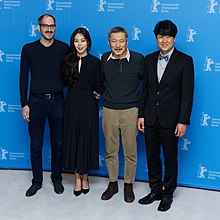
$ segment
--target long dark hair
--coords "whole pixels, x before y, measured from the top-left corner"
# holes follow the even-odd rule
[[[71,36],[70,41],[70,46],[69,53],[64,59],[63,76],[63,80],[65,85],[70,85],[78,82],[78,64],[79,58],[77,55],[77,51],[74,45],[74,40],[77,33],[82,34],[85,39],[86,39],[87,43],[87,50],[88,52],[91,47],[91,38],[89,32],[84,28],[82,27],[75,29]]]

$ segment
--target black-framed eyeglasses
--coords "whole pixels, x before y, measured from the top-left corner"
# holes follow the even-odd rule
[[[49,29],[49,28],[54,29],[56,28],[56,25],[54,24],[49,25],[47,24],[39,24],[42,28],[46,28]]]

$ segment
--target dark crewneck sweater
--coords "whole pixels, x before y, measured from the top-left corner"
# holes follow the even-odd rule
[[[102,80],[105,84],[104,97],[104,107],[119,110],[126,109],[134,107],[138,107],[139,96],[140,92],[140,79],[142,79],[144,71],[144,58],[141,54],[131,51],[130,52],[130,58],[129,63],[126,58],[122,59],[113,59],[107,60],[111,52],[108,52],[102,55]]]
[[[29,79],[29,71],[30,73],[30,91],[37,93],[56,93],[62,91],[63,87],[61,75],[62,71],[62,67],[63,57],[67,54],[69,47],[67,44],[58,40],[54,40],[53,44],[48,47],[43,46],[40,42],[40,40],[36,40],[38,41],[24,45],[21,56],[20,71],[20,99],[22,107],[28,104],[27,98]]]

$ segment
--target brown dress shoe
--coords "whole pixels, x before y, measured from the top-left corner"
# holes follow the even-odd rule
[[[133,190],[133,184],[131,183],[127,184],[129,183],[124,183],[124,201],[128,203],[132,203],[134,201],[135,197]]]
[[[107,200],[111,199],[114,194],[118,193],[118,182],[116,181],[114,182],[110,182],[107,189],[106,190],[102,195],[101,198],[103,200]]]

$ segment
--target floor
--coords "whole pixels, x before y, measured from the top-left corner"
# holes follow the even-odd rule
[[[90,177],[90,186],[91,190],[88,194],[75,197],[73,193],[73,180],[74,176],[70,174],[63,174],[63,182],[65,189],[64,193],[60,195],[55,194],[50,179],[50,172],[44,172],[44,181],[42,189],[34,196],[29,198],[25,197],[26,190],[30,185],[30,181],[32,177],[31,171],[15,170],[0,170],[0,219],[7,220],[67,220],[71,219],[78,220],[97,220],[101,219],[108,220],[132,220],[136,219],[141,220],[143,219],[148,220],[154,219],[165,220],[220,220],[220,192],[190,188],[178,187],[175,193],[172,208],[166,212],[161,212],[157,211],[159,200],[150,205],[143,206],[138,204],[138,199],[146,195],[149,191],[148,183],[142,182],[135,182],[134,189],[136,198],[134,202],[129,204],[124,202],[123,197],[123,181],[119,179],[119,193],[115,195],[110,201],[102,201],[100,197],[102,193],[106,188],[108,183],[108,179],[104,177]]]

